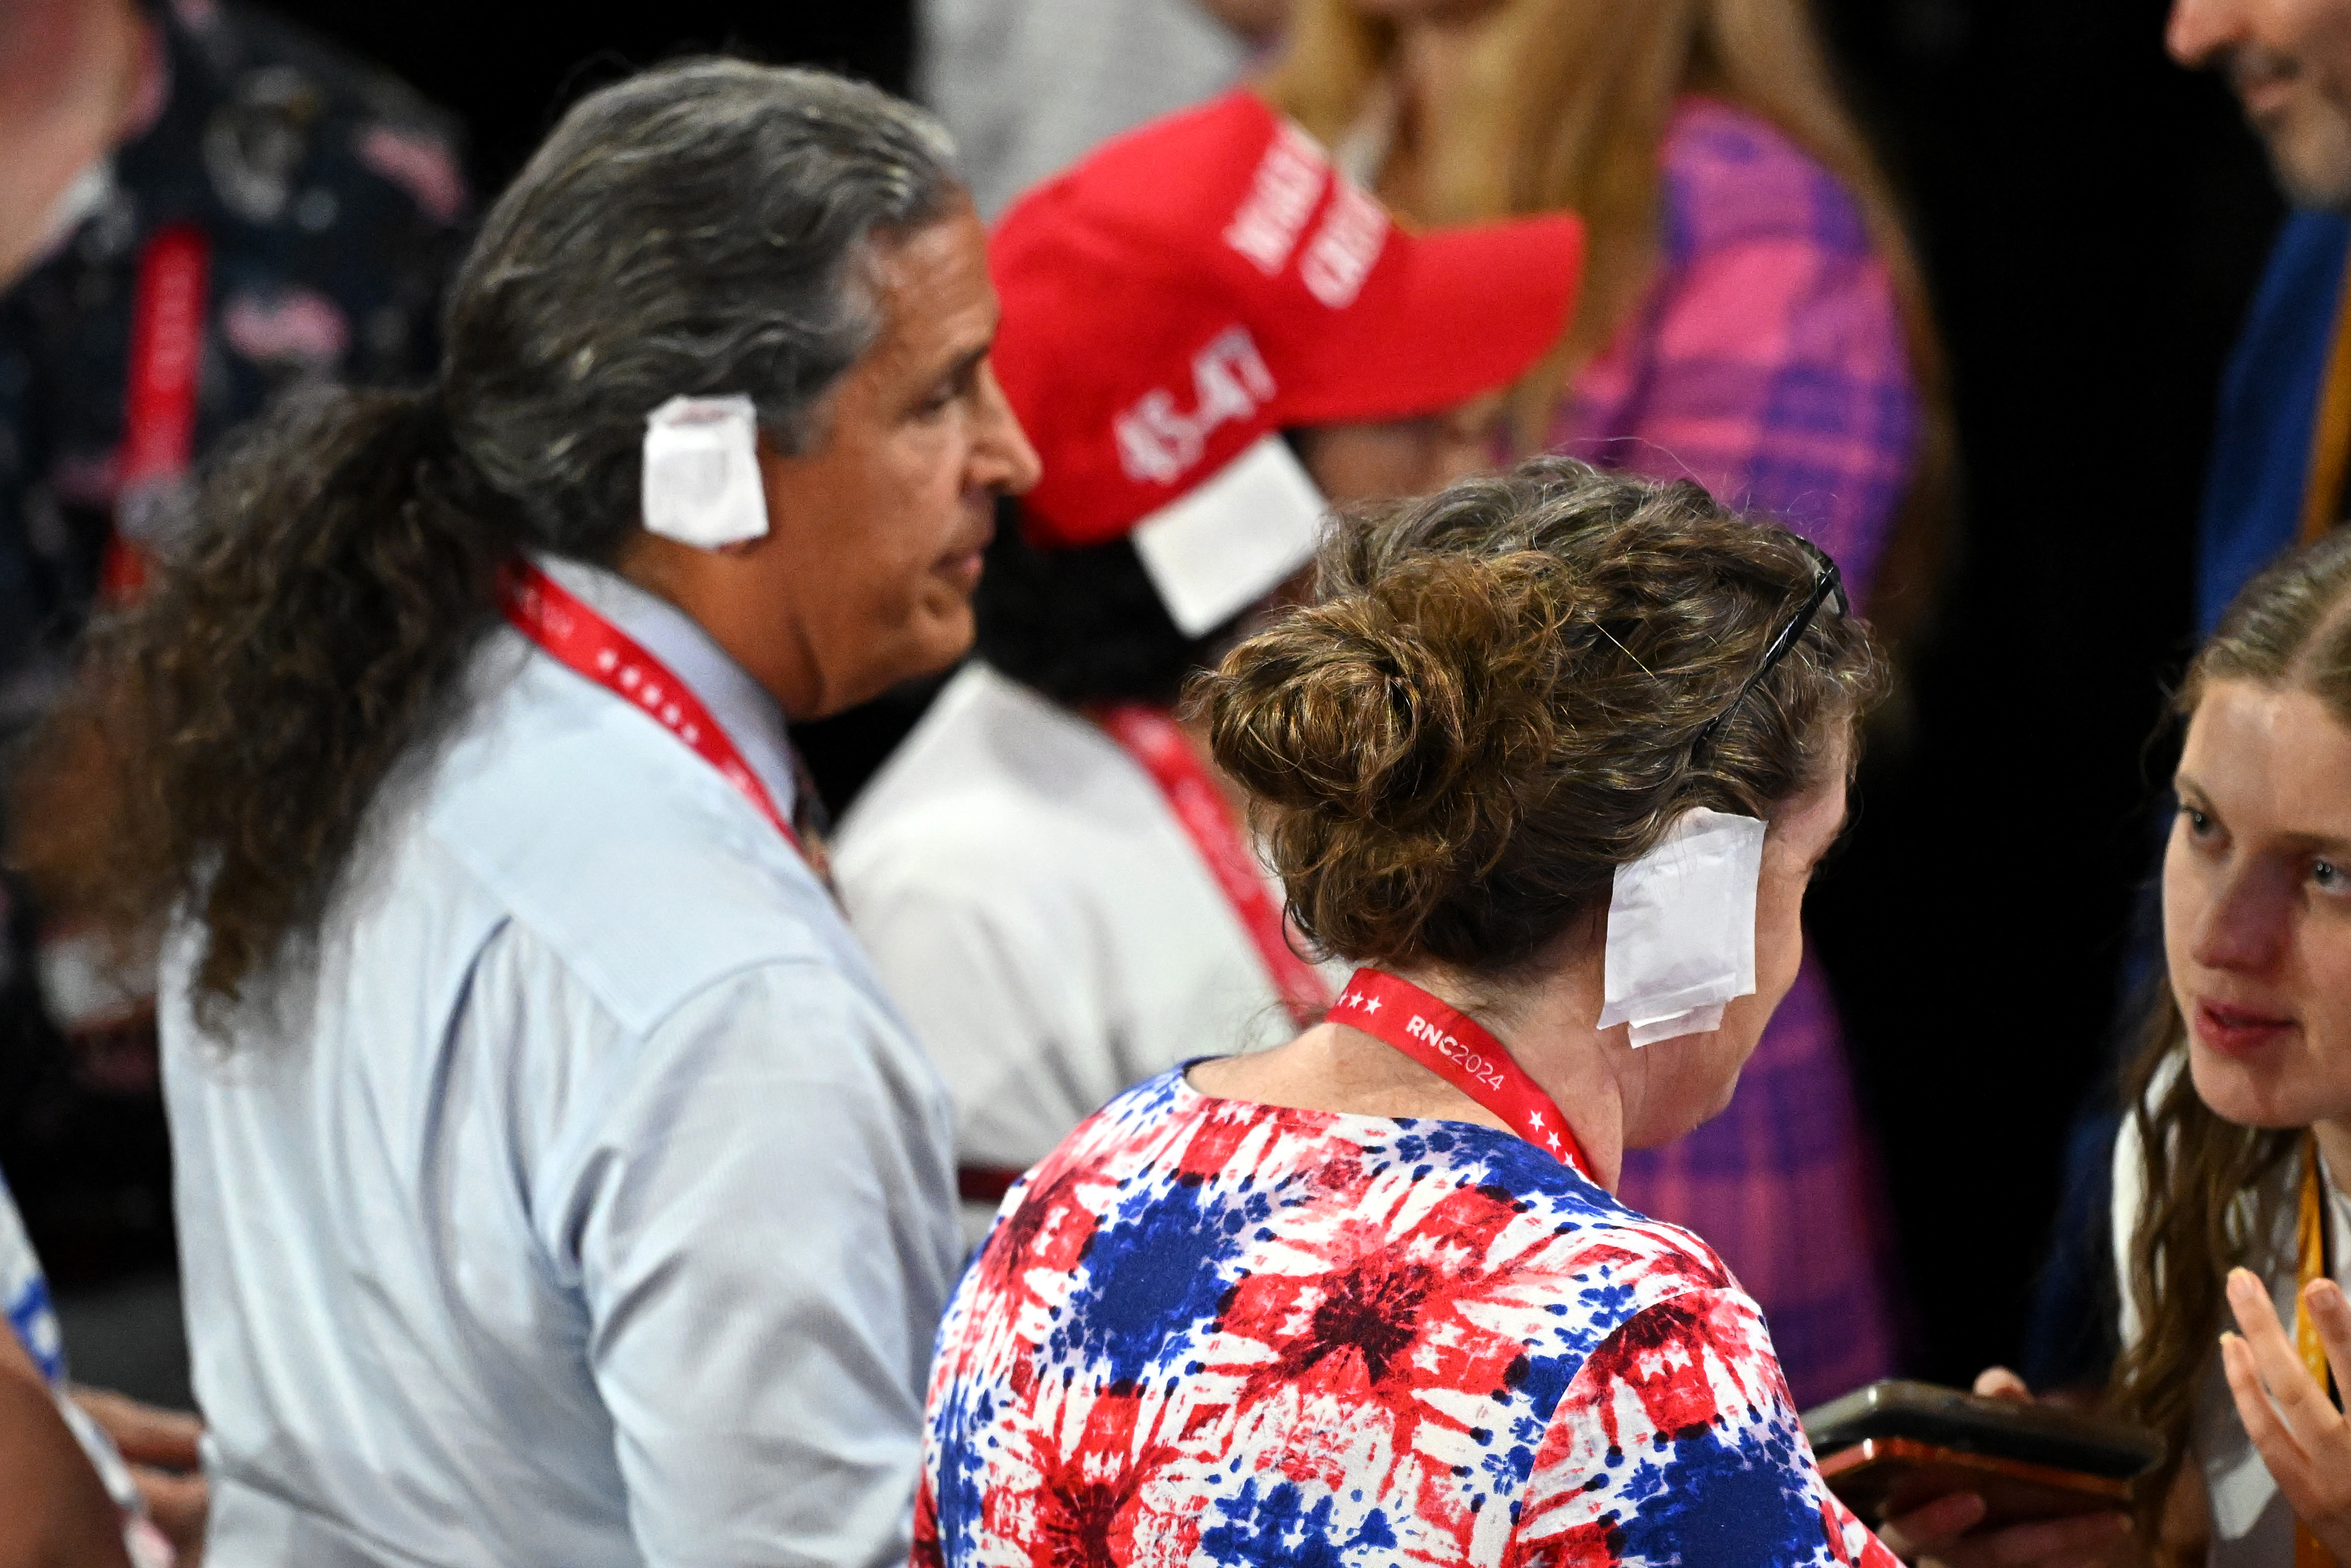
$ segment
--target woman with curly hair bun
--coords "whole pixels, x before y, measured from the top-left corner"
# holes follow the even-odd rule
[[[1679,1135],[1719,1111],[1799,965],[1803,889],[1843,823],[1855,726],[1884,678],[1871,633],[1845,612],[1834,564],[1796,536],[1720,509],[1696,486],[1619,479],[1562,458],[1359,517],[1323,547],[1318,600],[1252,634],[1195,687],[1220,765],[1247,789],[1295,920],[1313,944],[1359,967],[1325,1019],[1265,1053],[1193,1061],[1112,1101],[1026,1176],[949,1304],[931,1384],[916,1563],[1101,1562],[1892,1563],[1887,1541],[1959,1563],[2079,1562],[2125,1533],[2112,1514],[1958,1537],[1984,1515],[1980,1499],[1949,1495],[1872,1535],[1822,1483],[1756,1305],[1703,1240],[1633,1211],[1613,1196],[1625,1152]]]
[[[666,66],[577,105],[491,212],[453,287],[440,375],[413,394],[322,391],[266,423],[207,485],[194,534],[149,602],[101,636],[89,701],[61,720],[20,811],[34,869],[99,864],[96,888],[52,879],[53,897],[162,946],[162,1029],[196,1393],[210,1424],[214,1565],[901,1562],[932,1331],[958,1258],[946,1098],[831,900],[787,730],[959,657],[997,497],[1033,484],[1037,465],[986,362],[997,313],[981,232],[936,125],[906,104],[829,75],[703,60]]]

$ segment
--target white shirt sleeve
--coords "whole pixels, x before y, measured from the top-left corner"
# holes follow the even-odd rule
[[[610,1415],[635,1537],[648,1565],[895,1564],[904,1560],[920,1446],[921,1391],[935,1325],[957,1259],[943,1117],[904,1063],[898,1027],[844,978],[817,963],[774,963],[720,980],[674,1009],[607,1078],[567,1147],[551,1147],[537,1204],[541,1241],[559,1270],[574,1270],[588,1316],[584,1354]]]
[[[1126,1059],[1104,992],[1107,979],[1081,920],[1072,918],[1056,936],[1011,891],[991,903],[950,885],[878,874],[851,886],[852,925],[893,998],[936,1065],[956,1107],[958,1157],[969,1164],[1023,1169],[1048,1154],[1085,1117],[1160,1063],[1140,1065]]]

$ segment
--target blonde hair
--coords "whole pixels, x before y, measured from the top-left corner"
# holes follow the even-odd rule
[[[1542,445],[1565,382],[1608,345],[1644,295],[1655,266],[1659,227],[1659,150],[1680,97],[1694,90],[1719,98],[1769,121],[1841,183],[1857,203],[1874,249],[1890,273],[1925,417],[1908,505],[1874,598],[1878,621],[1911,619],[1925,607],[1903,602],[1929,579],[1939,553],[1940,517],[1955,464],[1941,348],[1922,275],[1894,193],[1839,95],[1803,0],[1501,0],[1466,46],[1459,88],[1446,102],[1419,105],[1411,131],[1419,174],[1413,189],[1380,193],[1413,219],[1436,225],[1560,209],[1580,213],[1588,227],[1583,296],[1565,340],[1519,391],[1514,421],[1522,451]],[[1362,15],[1350,0],[1297,0],[1287,47],[1259,87],[1267,99],[1330,145],[1342,141],[1390,78],[1398,39],[1393,24]]]

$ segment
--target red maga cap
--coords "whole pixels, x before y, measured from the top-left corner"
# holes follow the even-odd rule
[[[1312,539],[1263,538],[1272,514],[1322,503],[1273,434],[1285,427],[1398,419],[1439,412],[1520,377],[1562,334],[1582,267],[1583,224],[1563,214],[1417,234],[1396,225],[1377,201],[1339,173],[1312,138],[1244,89],[1126,133],[1019,200],[998,223],[989,264],[1005,313],[992,357],[997,376],[1043,463],[1043,478],[1020,502],[1029,538],[1040,549],[1100,544],[1132,533],[1180,626],[1229,602],[1228,614],[1296,570]],[[1171,594],[1169,580],[1206,570],[1210,580]],[[1204,497],[1212,478],[1236,494]]]

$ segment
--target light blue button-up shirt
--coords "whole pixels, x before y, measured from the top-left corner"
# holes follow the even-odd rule
[[[501,628],[477,657],[467,713],[429,759],[389,785],[319,936],[212,1037],[189,1007],[190,933],[166,955],[162,1029],[196,1393],[210,1425],[211,1568],[271,1564],[873,1564],[903,1563],[933,1328],[957,1267],[950,1118],[943,1093],[818,879],[747,800],[656,721]],[[606,572],[550,561],[549,570],[666,664],[705,703],[789,816],[794,786],[780,713],[769,698],[681,612]]]

